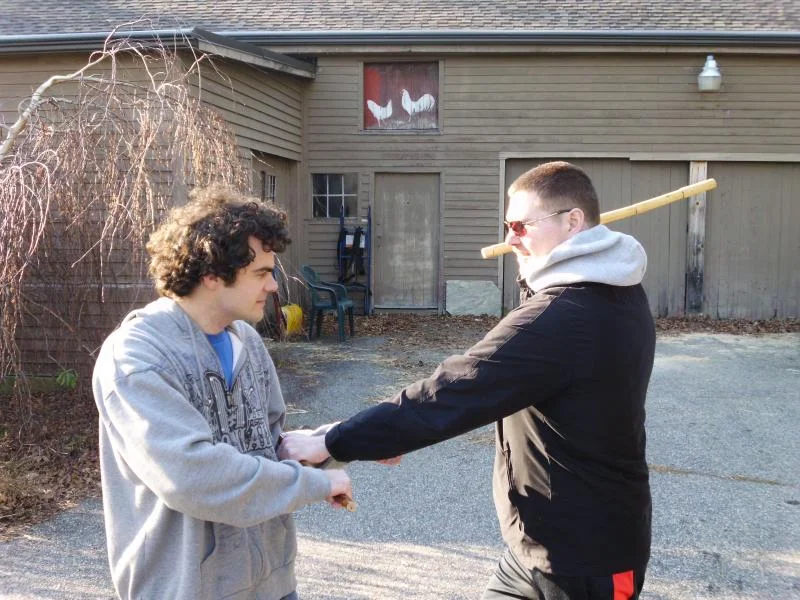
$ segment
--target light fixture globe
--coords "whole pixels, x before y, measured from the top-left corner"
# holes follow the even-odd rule
[[[721,86],[721,82],[722,78],[717,63],[712,55],[708,55],[702,70],[698,75],[697,81],[699,91],[704,92],[709,92],[718,91]]]

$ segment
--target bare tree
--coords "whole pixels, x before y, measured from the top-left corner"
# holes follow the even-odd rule
[[[48,365],[56,373],[64,370],[86,375],[100,343],[125,308],[153,291],[147,280],[144,244],[165,210],[186,196],[186,189],[218,180],[246,190],[250,183],[234,135],[221,117],[197,99],[203,69],[214,68],[208,56],[168,48],[160,41],[144,44],[111,36],[79,71],[49,78],[20,107],[19,119],[10,128],[0,148],[0,381],[14,381],[16,399],[29,398],[25,364]]]

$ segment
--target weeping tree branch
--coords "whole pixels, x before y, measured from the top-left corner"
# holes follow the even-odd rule
[[[199,102],[193,90],[205,69],[215,69],[209,56],[192,52],[186,61],[158,41],[147,45],[116,38],[111,33],[100,50],[92,54],[84,66],[67,75],[55,75],[43,82],[22,106],[18,120],[10,127],[0,148],[0,381],[12,376],[19,397],[27,395],[24,349],[34,345],[58,367],[71,366],[83,348],[83,374],[91,360],[87,348],[97,348],[115,321],[136,301],[136,292],[151,293],[151,288],[145,284],[147,263],[144,245],[165,211],[186,195],[189,187],[220,181],[244,190],[251,186],[234,135],[221,116]]]

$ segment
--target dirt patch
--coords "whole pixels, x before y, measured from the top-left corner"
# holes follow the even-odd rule
[[[773,319],[759,320],[737,319],[714,319],[704,316],[695,316],[691,317],[672,317],[656,319],[656,332],[661,335],[692,333],[711,333],[718,334],[751,335],[800,332],[800,318]]]
[[[63,510],[75,506],[81,499],[99,495],[98,421],[96,408],[90,394],[64,391],[53,393],[39,394],[33,397],[30,414],[25,415],[10,407],[9,398],[0,398],[0,517],[0,541],[21,534],[28,525],[40,522]]]

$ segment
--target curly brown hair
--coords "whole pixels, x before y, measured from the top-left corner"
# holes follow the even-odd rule
[[[205,275],[214,275],[221,278],[227,286],[233,284],[239,270],[252,262],[255,257],[248,244],[251,235],[261,241],[265,248],[277,252],[283,252],[291,241],[288,235],[286,212],[278,207],[244,195],[233,189],[219,184],[213,184],[208,187],[192,191],[187,204],[173,209],[148,241],[146,248],[151,258],[149,270],[160,296],[185,297],[195,289]]]

